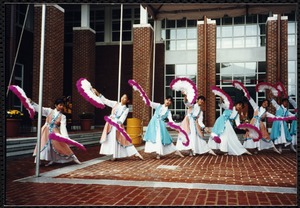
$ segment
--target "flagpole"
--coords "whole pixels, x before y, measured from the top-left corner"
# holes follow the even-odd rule
[[[119,50],[119,66],[118,83],[118,95],[117,99],[119,102],[120,96],[121,80],[121,72],[122,56],[122,39],[123,17],[123,4],[121,4],[120,19],[120,39],[119,43],[120,41]]]
[[[40,176],[39,175],[39,170],[40,156],[40,152],[41,146],[40,148],[41,142],[41,124],[42,118],[41,120],[42,114],[42,107],[43,87],[43,77],[44,57],[44,46],[45,26],[45,19],[46,7],[44,3],[42,6],[42,13],[41,32],[41,38],[40,57],[40,68],[39,87],[39,107],[37,133],[37,140],[36,159],[36,177]]]

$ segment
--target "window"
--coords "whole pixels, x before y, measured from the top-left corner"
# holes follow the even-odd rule
[[[233,18],[229,17],[221,18],[217,27],[217,48],[241,48],[260,47],[266,45],[266,31],[265,26],[267,15],[251,15],[249,16],[242,16]]]
[[[122,31],[123,29],[122,37],[122,41],[132,41],[132,26],[133,24],[137,24],[139,22],[140,10],[137,8],[129,8],[123,7],[123,25]],[[120,39],[120,8],[116,8],[112,9],[112,23],[111,21],[112,27],[112,42],[121,40]]]
[[[104,42],[104,38],[105,24],[104,19],[105,21],[105,11],[103,7],[97,8],[99,7],[91,7],[90,16],[90,26],[94,31],[95,29],[96,35],[96,42]]]
[[[164,19],[166,20],[162,20],[162,29],[161,34],[162,38],[165,42],[166,46],[166,50],[196,50],[197,48],[197,20],[188,20],[184,19],[178,20],[168,20]]]
[[[16,22],[17,26],[22,27],[23,27],[24,22],[26,14],[28,4],[17,4],[16,7]],[[25,29],[33,32],[34,24],[34,19],[33,21],[34,14],[34,10],[33,5],[29,5],[29,8],[25,25]]]
[[[73,39],[73,27],[80,27],[81,25],[81,9],[80,5],[72,5],[72,8],[70,5],[70,8],[68,7],[65,8],[65,43],[72,43]]]

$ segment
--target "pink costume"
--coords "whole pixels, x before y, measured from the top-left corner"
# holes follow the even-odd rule
[[[42,115],[46,117],[46,121],[41,130],[41,143],[40,156],[40,160],[44,160],[59,163],[64,163],[69,162],[75,160],[76,157],[71,149],[67,143],[61,142],[49,139],[49,134],[52,132],[59,133],[64,136],[68,137],[66,126],[66,117],[60,112],[55,109],[47,108],[42,108]],[[39,109],[37,104],[33,103],[34,107],[37,113]],[[34,150],[33,156],[36,156],[37,145]]]
[[[212,152],[212,150],[208,147],[207,143],[204,139],[204,135],[202,130],[205,126],[203,123],[203,111],[202,111],[200,106],[196,103],[196,104],[185,103],[186,107],[188,107],[187,112],[187,113],[181,124],[181,128],[183,128],[189,136],[190,142],[188,146],[183,146],[181,138],[181,134],[179,134],[177,141],[176,146],[178,150],[191,150],[195,156],[196,153],[197,154],[203,154],[208,152]]]

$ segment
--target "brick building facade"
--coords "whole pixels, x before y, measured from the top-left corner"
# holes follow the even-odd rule
[[[109,114],[111,109],[106,108],[102,110],[95,108],[81,97],[77,91],[76,82],[81,77],[87,78],[98,91],[104,94],[108,99],[117,100],[118,71],[119,45],[96,45],[95,32],[89,28],[82,28],[74,27],[73,32],[73,42],[72,47],[65,47],[64,42],[64,10],[56,5],[46,6],[45,58],[44,67],[43,106],[53,106],[54,100],[64,94],[64,88],[69,87],[72,93],[73,111],[72,119],[77,120],[80,112],[92,112],[96,114],[95,125],[104,125],[103,116]],[[146,106],[137,92],[133,91],[126,81],[134,78],[143,88],[151,100],[153,92],[155,102],[163,103],[165,82],[165,44],[156,40],[155,53],[153,40],[154,32],[150,24],[133,25],[132,44],[123,44],[122,62],[121,93],[132,92],[132,105],[133,112],[127,117],[135,117],[143,120],[143,126],[147,125],[151,117],[151,108]],[[211,86],[216,85],[216,24],[214,20],[206,19],[197,23],[197,81],[202,87],[198,89],[198,95],[204,95],[207,99],[205,109],[205,122],[207,126],[212,126],[216,118],[216,106],[215,97],[211,91]],[[280,80],[287,88],[287,58],[287,17],[274,16],[268,19],[266,26],[267,36],[266,52],[267,74],[266,81],[274,84]],[[41,21],[34,21],[34,27],[32,85],[32,97],[34,101],[38,102],[40,46]],[[41,6],[35,6],[35,20],[41,19]],[[152,93],[153,53],[155,56],[154,90]],[[66,70],[64,55],[72,59],[67,64],[70,69]],[[71,78],[71,82],[65,80]],[[66,86],[66,82],[71,83]]]
[[[54,107],[54,101],[58,98],[63,94],[63,89],[64,57],[64,10],[60,7],[56,5],[46,6],[45,30],[44,45],[43,83],[43,106]],[[39,92],[40,63],[41,39],[41,21],[34,21],[34,30],[33,61],[32,101],[38,102]],[[35,6],[35,20],[41,20],[42,10],[42,6]]]

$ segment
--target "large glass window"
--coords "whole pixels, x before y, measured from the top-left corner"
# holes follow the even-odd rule
[[[96,35],[96,42],[104,42],[104,38],[105,24],[105,11],[103,7],[99,8],[97,7],[91,7],[90,16],[90,26],[94,31],[95,29]]]
[[[248,16],[232,17],[221,18],[217,25],[217,48],[245,48],[258,47],[265,46],[266,43],[265,38],[266,38],[265,31],[265,24],[267,19],[267,15],[250,15]]]
[[[136,8],[128,8],[124,7],[123,10],[123,22],[122,29],[123,33],[122,34],[122,41],[132,41],[132,25],[135,24],[139,23],[140,10]],[[111,25],[112,31],[112,36],[111,38],[112,42],[121,40],[120,39],[120,8],[114,8],[116,9],[112,9],[112,17],[111,15],[112,23],[111,21],[112,27]]]
[[[229,94],[234,102],[243,101],[247,102],[242,92],[235,89],[232,85],[232,81],[236,80],[242,82],[249,92],[252,98],[257,102],[263,100],[265,97],[264,92],[257,96],[255,89],[256,84],[259,82],[266,82],[266,66],[265,62],[234,62],[232,63],[217,63],[216,66],[217,85],[221,88],[227,93]],[[249,108],[248,116],[251,116],[253,114],[253,110]],[[216,116],[220,116],[220,109],[216,109]]]
[[[64,5],[65,11],[65,43],[72,43],[73,39],[73,27],[80,27],[81,23],[81,9],[80,5]]]
[[[197,48],[197,20],[188,20],[184,19],[178,20],[168,20],[164,19],[166,20],[162,20],[162,28],[161,35],[166,44],[166,50],[196,50]]]

